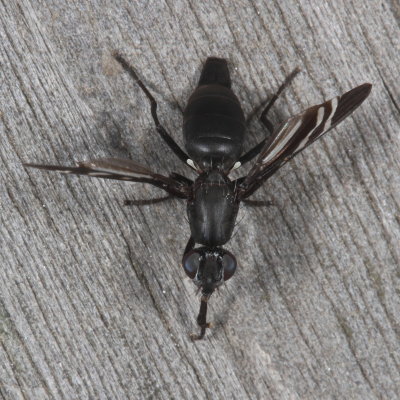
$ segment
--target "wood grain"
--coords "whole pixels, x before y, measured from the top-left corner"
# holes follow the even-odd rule
[[[319,2],[306,0],[136,1],[93,2],[1,0],[0,107],[1,205],[0,250],[0,395],[2,399],[390,399],[400,398],[400,249],[399,72],[400,58],[399,5],[389,0]],[[240,270],[210,303],[210,318],[215,325],[203,342],[192,343],[187,336],[194,330],[198,303],[193,284],[185,278],[179,262],[189,234],[183,200],[140,207],[123,207],[124,199],[145,199],[164,195],[159,190],[146,186],[23,170],[22,162],[66,163],[101,156],[128,157],[159,172],[191,174],[156,135],[146,98],[110,56],[117,49],[134,65],[159,102],[160,118],[173,136],[181,144],[181,111],[198,78],[202,63],[210,55],[229,59],[233,84],[247,114],[271,95],[297,65],[302,71],[271,113],[273,123],[367,81],[373,83],[372,95],[349,119],[290,163],[252,197],[274,203],[268,208],[242,208],[236,234],[227,247],[239,258]],[[254,144],[267,134],[255,118],[250,124],[246,146]]]

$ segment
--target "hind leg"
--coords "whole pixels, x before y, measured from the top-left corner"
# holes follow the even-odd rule
[[[261,123],[266,127],[268,131],[272,134],[274,129],[272,123],[268,120],[267,115],[269,111],[272,107],[283,91],[292,81],[295,77],[301,70],[298,68],[291,72],[268,103],[262,112],[260,118]],[[242,165],[247,162],[251,160],[259,153],[266,142],[267,138],[263,140],[242,156],[239,161]],[[250,114],[254,116],[254,113]]]
[[[136,72],[132,66],[118,53],[114,53],[114,57],[120,64],[131,76],[139,86],[146,96],[150,102],[151,106],[151,112],[157,131],[165,142],[170,148],[178,157],[181,161],[187,164],[188,156],[179,146],[160,123],[157,114],[157,103],[152,95],[143,83],[139,78]]]

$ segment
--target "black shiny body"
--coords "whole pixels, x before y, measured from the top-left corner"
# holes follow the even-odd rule
[[[210,247],[220,246],[228,242],[232,234],[236,218],[239,205],[234,192],[234,183],[230,181],[228,177],[214,169],[210,171],[202,174],[196,180],[193,186],[193,196],[188,200],[187,207],[187,211],[190,225],[191,235],[195,242]]]
[[[227,173],[239,158],[242,152],[245,129],[245,118],[238,99],[231,89],[231,82],[226,60],[214,58],[208,58],[203,68],[198,86],[189,99],[184,112],[183,130],[185,145],[188,154],[201,170],[218,169]]]
[[[202,172],[194,183],[192,196],[188,201],[187,210],[192,237],[195,242],[212,248],[227,243],[231,237],[237,215],[238,205],[234,191],[234,185],[227,176],[229,172],[242,153],[244,135],[245,131],[245,118],[238,99],[231,89],[231,81],[226,60],[214,58],[208,58],[202,70],[198,86],[189,99],[184,112],[183,132],[187,153]]]

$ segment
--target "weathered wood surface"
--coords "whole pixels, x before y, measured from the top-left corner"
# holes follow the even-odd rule
[[[1,33],[0,108],[1,198],[0,255],[1,264],[0,393],[2,399],[389,399],[400,398],[400,276],[399,73],[400,57],[399,4],[389,0],[323,2],[299,0],[277,1],[115,1],[107,5],[94,2],[3,0],[0,7]],[[298,66],[303,70],[270,115],[275,124],[287,116],[367,81],[374,83],[372,94],[355,114],[276,175],[253,198],[273,201],[271,208],[241,209],[237,233],[227,247],[237,255],[241,265],[235,277],[211,300],[209,317],[215,324],[204,341],[192,344],[187,335],[194,330],[198,303],[193,286],[180,268],[181,254],[189,235],[184,202],[177,200],[150,206],[124,208],[122,200],[150,198],[163,194],[145,185],[108,182],[81,177],[68,177],[21,168],[22,161],[67,163],[99,156],[129,157],[160,172],[169,171],[191,174],[167,148],[155,132],[146,99],[110,55],[117,48],[135,65],[159,102],[160,118],[180,144],[181,109],[196,83],[203,60],[210,55],[229,58],[235,88],[247,114],[275,91],[288,73]],[[248,147],[266,134],[256,119],[249,126]]]

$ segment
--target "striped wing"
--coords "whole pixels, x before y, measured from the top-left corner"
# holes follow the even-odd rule
[[[126,159],[106,158],[96,159],[83,162],[78,162],[75,167],[69,167],[53,165],[46,165],[25,163],[24,166],[27,167],[60,172],[66,174],[85,175],[98,178],[136,182],[140,182],[149,183],[161,188],[170,193],[180,197],[186,198],[188,193],[189,187],[174,179],[157,174],[133,161]]]
[[[287,120],[276,132],[266,144],[261,151],[256,163],[247,176],[240,184],[239,192],[242,199],[251,195],[261,184],[278,170],[282,166],[297,154],[316,140],[321,137],[350,114],[366,99],[370,92],[373,85],[366,83],[353,89],[341,96],[338,96],[322,104],[311,107]]]

